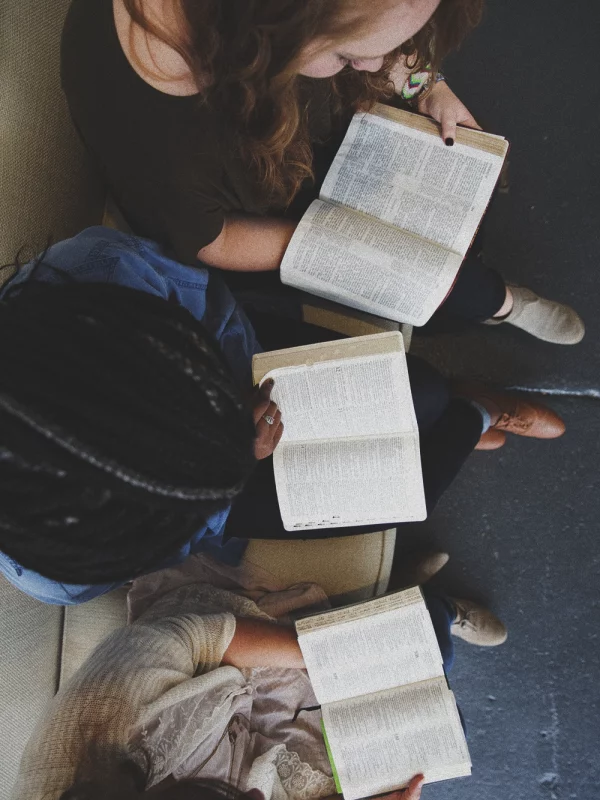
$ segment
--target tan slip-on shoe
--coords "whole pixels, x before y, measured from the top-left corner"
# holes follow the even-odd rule
[[[505,642],[507,638],[507,631],[503,623],[489,610],[470,600],[450,598],[456,610],[456,618],[451,627],[451,634],[466,641],[471,644],[488,647],[497,646]]]
[[[540,297],[532,291],[524,287],[508,284],[513,297],[513,307],[510,313],[504,318],[486,320],[484,324],[495,325],[506,323],[511,324],[546,342],[565,345],[573,345],[578,343],[583,339],[585,332],[585,326],[583,321],[576,311],[569,306]]]
[[[493,419],[497,417],[496,422],[492,424],[489,430],[511,433],[522,436],[544,439],[556,439],[565,433],[565,425],[562,419],[550,408],[540,403],[524,399],[516,394],[498,391],[476,381],[454,381],[452,387],[454,394],[474,401],[488,409]]]
[[[491,427],[486,432],[482,434],[480,439],[475,448],[475,450],[486,451],[492,451],[500,448],[506,443],[506,436],[504,432]]]

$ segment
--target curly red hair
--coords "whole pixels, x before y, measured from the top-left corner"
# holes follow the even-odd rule
[[[133,21],[175,49],[185,60],[202,90],[202,98],[222,115],[242,155],[255,170],[270,202],[284,205],[292,200],[304,179],[311,176],[312,150],[306,123],[306,111],[300,102],[297,68],[300,54],[306,44],[318,36],[340,38],[360,29],[373,15],[373,4],[353,0],[174,0],[187,30],[187,41],[176,40],[145,18],[142,0],[123,0]],[[468,32],[479,23],[484,0],[440,0],[439,6],[427,24],[410,40],[385,58],[382,68],[377,73],[358,72],[348,67],[328,80],[338,109],[364,109],[393,94],[390,71],[400,55],[406,56],[409,69],[416,72],[429,66],[435,73],[446,54],[458,47]]]

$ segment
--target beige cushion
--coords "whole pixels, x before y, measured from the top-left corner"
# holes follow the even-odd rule
[[[63,620],[63,607],[43,604],[25,595],[14,587],[0,574],[0,640],[1,644],[0,705],[0,800],[6,800],[15,778],[22,751],[32,731],[58,687],[61,636]]]
[[[246,552],[245,561],[260,566],[287,585],[307,581],[315,582],[323,588],[334,605],[366,599],[381,594],[387,590],[395,546],[396,529],[354,536],[319,540],[280,541],[272,540],[252,540]]]
[[[127,623],[126,589],[122,588],[83,604],[66,607],[62,639],[62,653],[60,675],[60,685],[67,681],[87,658],[99,643],[113,631]]]
[[[103,193],[100,183],[94,176],[70,122],[59,79],[59,44],[63,21],[70,0],[56,0],[40,3],[29,0],[6,0],[0,14],[0,264],[11,262],[22,247],[26,247],[22,259],[38,252],[45,246],[50,236],[59,240],[101,220]],[[0,800],[8,798],[24,745],[58,686],[61,658],[61,645],[64,611],[61,607],[42,604],[21,593],[0,576],[0,636],[1,646],[0,690]],[[0,275],[0,283],[10,275],[5,269]]]
[[[30,0],[7,0],[2,6],[0,17],[0,211],[0,264],[11,262],[20,248],[27,247],[29,255],[42,249],[51,235],[55,241],[74,234],[86,226],[101,222],[103,194],[99,181],[93,178],[90,166],[71,124],[60,85],[59,68],[59,44],[63,21],[71,0],[49,0],[41,3]]]

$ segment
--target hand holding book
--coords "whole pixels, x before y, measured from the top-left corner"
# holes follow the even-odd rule
[[[421,792],[424,782],[424,776],[420,774],[412,778],[408,786],[405,790],[398,790],[382,796],[382,800],[420,800]]]
[[[262,460],[272,454],[283,435],[283,425],[280,412],[276,403],[271,400],[271,394],[274,384],[271,379],[255,389],[253,408],[253,417],[256,428],[256,437],[254,447],[254,453],[257,460]]]
[[[444,674],[443,661],[432,621],[420,589],[414,588],[296,621],[298,640],[317,700],[321,703],[323,731],[336,785],[346,800],[373,797],[399,787],[415,788],[415,772],[422,773],[427,783],[470,775],[470,759],[457,706]],[[405,800],[410,794],[397,796]]]
[[[444,80],[433,84],[430,91],[422,98],[418,98],[418,106],[419,112],[427,115],[439,123],[441,127],[441,137],[447,145],[453,146],[458,125],[480,130],[481,128],[467,108],[460,100]]]
[[[406,789],[393,791],[379,796],[377,800],[420,800],[422,788],[424,784],[424,777],[421,773],[413,777]],[[323,800],[339,800],[339,798],[343,798],[343,795],[334,795]]]

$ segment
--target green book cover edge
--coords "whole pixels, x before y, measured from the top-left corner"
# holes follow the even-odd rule
[[[333,758],[323,720],[321,720],[321,727],[323,735],[327,753],[331,768],[332,768],[332,773],[336,788],[336,791],[340,794],[342,794],[342,789],[336,767]]]

